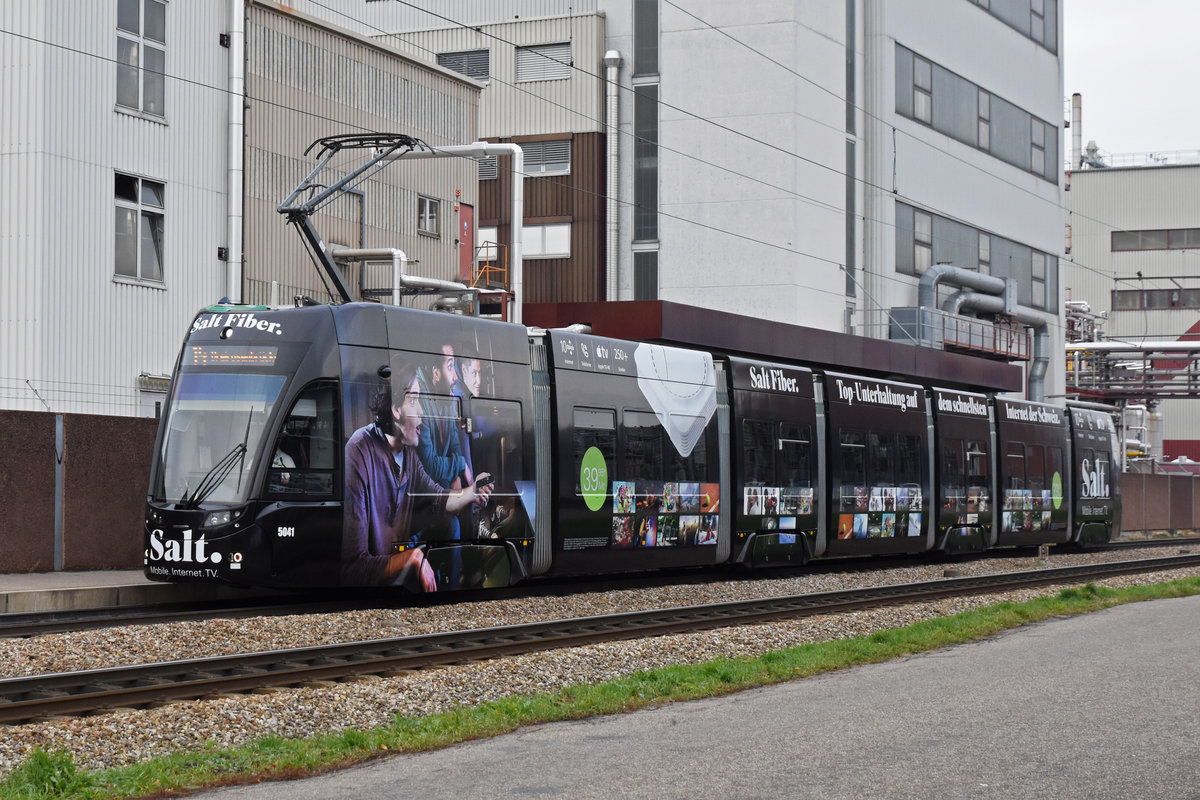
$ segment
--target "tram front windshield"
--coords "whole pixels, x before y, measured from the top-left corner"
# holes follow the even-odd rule
[[[200,504],[237,504],[245,501],[250,491],[250,478],[257,459],[263,457],[263,440],[271,414],[287,380],[287,376],[278,374],[195,372],[182,371],[177,377],[172,399],[168,409],[153,494],[156,501],[194,507]]]

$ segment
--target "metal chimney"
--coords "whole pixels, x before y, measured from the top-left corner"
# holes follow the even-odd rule
[[[1082,167],[1082,142],[1081,119],[1081,93],[1074,93],[1072,96],[1072,117],[1071,121],[1072,131],[1072,169],[1078,169]]]

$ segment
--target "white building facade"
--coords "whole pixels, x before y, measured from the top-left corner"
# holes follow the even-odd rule
[[[907,338],[892,321],[892,310],[916,306],[919,276],[932,264],[945,263],[1012,281],[1016,294],[1007,302],[1038,322],[1048,354],[1062,352],[1060,261],[1065,247],[1060,168],[1063,98],[1059,0],[848,0],[844,2],[777,0],[746,5],[710,0],[580,0],[567,4],[548,0],[458,1],[418,7],[368,0],[318,4],[350,26],[349,16],[373,33],[435,29],[472,31],[485,24],[537,24],[540,17],[598,12],[604,15],[606,63],[617,57],[619,171],[615,177],[616,254],[609,264],[613,299],[661,299],[871,336]],[[546,98],[519,95],[503,108],[534,119],[546,113]],[[1048,358],[1044,394],[1063,395],[1061,358]],[[606,82],[606,64],[592,58],[573,60],[571,67]],[[481,119],[489,117],[489,88],[482,95]]]
[[[1108,340],[1148,346],[1200,339],[1200,153],[1192,153],[1187,160],[1141,161],[1140,165],[1073,169],[1065,198],[1072,250],[1064,263],[1063,282],[1072,301],[1088,304],[1090,313],[1103,319],[1102,334]],[[1196,400],[1163,400],[1151,416],[1148,434],[1152,457],[1170,460],[1182,456],[1200,462],[1200,424],[1196,416]],[[1182,371],[1186,362],[1163,361],[1160,366]]]
[[[321,278],[276,207],[315,161],[302,151],[317,137],[403,128],[435,145],[475,139],[479,85],[453,72],[409,59],[374,40],[261,0],[195,3],[175,0],[106,0],[81,4],[58,0],[13,0],[0,5],[0,95],[9,110],[0,123],[0,258],[11,267],[0,272],[0,409],[152,417],[165,394],[184,333],[198,309],[223,300],[265,303],[278,283],[284,305],[297,293],[327,299]],[[475,201],[477,166],[467,159],[438,159],[395,167],[322,215],[329,241],[350,247],[406,248],[415,275],[449,279],[459,274],[458,207]],[[347,283],[377,289],[390,288],[390,262],[379,279],[363,265],[347,266]]]
[[[225,293],[226,274],[217,249],[226,246],[227,156],[225,132],[228,49],[222,48],[218,36],[228,30],[228,4],[125,0],[79,4],[56,0],[17,0],[0,5],[0,89],[8,109],[0,128],[0,257],[8,266],[0,275],[0,403],[7,409],[121,415],[151,414],[163,393],[186,324],[201,304],[216,302]]]

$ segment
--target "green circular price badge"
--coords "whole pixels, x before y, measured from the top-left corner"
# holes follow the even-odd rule
[[[1051,496],[1054,508],[1060,509],[1063,499],[1063,494],[1062,477],[1060,473],[1055,472],[1052,478]]]
[[[608,472],[605,457],[599,449],[593,446],[586,451],[582,460],[580,470],[580,486],[587,507],[593,511],[599,511],[604,504],[608,496]]]

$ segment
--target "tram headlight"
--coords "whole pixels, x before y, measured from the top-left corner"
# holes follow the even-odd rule
[[[213,512],[209,514],[205,519],[203,527],[208,528],[213,528],[229,524],[232,520],[233,516],[231,511],[225,510],[226,511]]]

